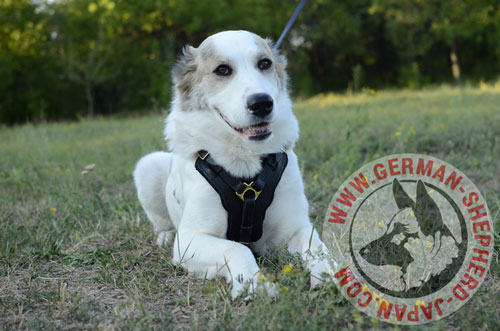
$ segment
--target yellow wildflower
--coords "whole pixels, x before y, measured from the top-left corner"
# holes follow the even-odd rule
[[[294,264],[290,263],[283,268],[283,273],[286,274],[288,273],[292,270],[293,266],[293,265]]]

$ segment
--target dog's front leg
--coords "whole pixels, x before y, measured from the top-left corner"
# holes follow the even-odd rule
[[[212,235],[185,230],[179,228],[174,244],[173,262],[187,269],[188,272],[200,278],[212,279],[218,276],[225,278],[228,283],[232,283],[232,289],[231,293],[233,298],[238,297],[246,288],[251,296],[262,288],[269,296],[276,297],[277,292],[273,284],[265,281],[259,280],[259,268],[253,255],[249,248],[236,242],[216,237]]]
[[[328,261],[328,249],[320,239],[316,230],[309,224],[302,227],[295,231],[288,243],[288,251],[292,253],[299,253],[304,261],[311,274],[311,286],[314,288],[322,285],[326,281],[332,280],[328,275],[332,276],[333,274],[332,268]],[[336,269],[336,263],[332,261],[333,265],[333,269]]]
[[[320,239],[318,233],[313,227],[309,220],[308,203],[306,198],[296,155],[292,150],[288,152],[289,160],[288,165],[284,173],[275,195],[275,199],[268,212],[270,222],[267,225],[269,241],[272,241],[274,246],[287,245],[289,253],[299,253],[304,261],[307,267],[311,272],[311,285],[315,287],[319,286],[327,280],[331,280],[332,272],[337,268],[336,263],[332,260],[330,266],[328,249]],[[325,278],[322,274],[329,274],[330,276]]]

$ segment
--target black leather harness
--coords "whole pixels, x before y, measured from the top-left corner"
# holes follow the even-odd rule
[[[228,222],[227,239],[246,244],[257,241],[261,238],[264,220],[266,211],[272,202],[275,190],[287,165],[288,159],[285,152],[273,154],[268,154],[262,161],[262,171],[252,178],[237,178],[228,173],[224,168],[216,163],[207,151],[200,151],[196,160],[195,167],[218,193],[221,199],[222,205],[228,213]]]

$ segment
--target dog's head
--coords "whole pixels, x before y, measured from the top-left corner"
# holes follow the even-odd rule
[[[174,86],[174,98],[172,104],[172,112],[167,121],[166,135],[172,149],[194,150],[207,149],[213,154],[217,153],[217,148],[224,146],[226,154],[237,151],[241,154],[251,155],[276,152],[293,146],[298,136],[298,126],[291,110],[291,103],[287,90],[286,59],[273,45],[271,41],[246,31],[224,31],[211,36],[202,42],[198,48],[186,46],[180,58],[172,71]]]
[[[277,104],[282,94],[286,94],[287,77],[285,72],[286,60],[273,46],[271,40],[265,40],[255,34],[245,31],[225,31],[208,37],[198,48],[186,46],[180,59],[173,70],[173,78],[178,97],[182,99],[182,106],[184,111],[210,111],[224,121],[228,127],[245,139],[256,141],[264,140],[270,137],[272,133],[270,123],[280,110]]]

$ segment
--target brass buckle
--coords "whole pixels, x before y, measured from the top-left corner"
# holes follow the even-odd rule
[[[202,161],[206,159],[205,158],[210,154],[206,151],[205,150],[205,155],[202,156],[202,154],[201,156],[199,152],[197,152],[198,157],[202,160]]]
[[[245,193],[248,191],[252,191],[254,194],[254,200],[257,200],[258,197],[262,191],[263,190],[258,191],[254,188],[251,186],[255,183],[253,181],[248,184],[244,182],[243,184],[246,186],[242,193],[235,192],[235,193],[243,202],[245,199]]]

